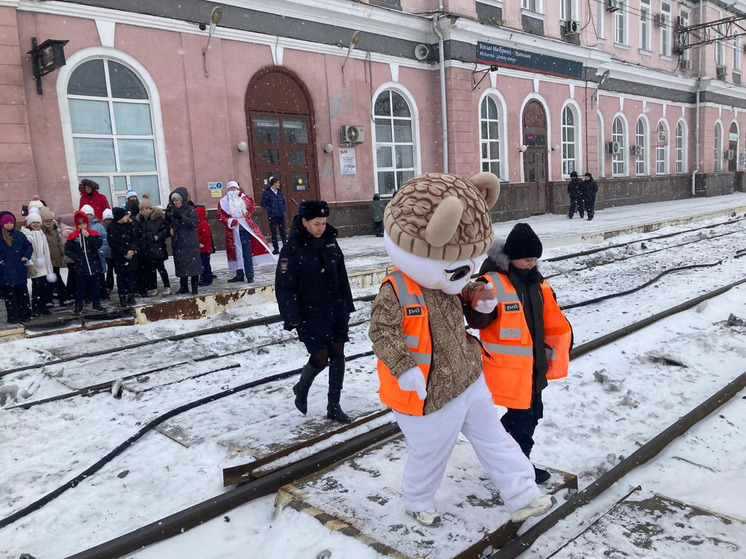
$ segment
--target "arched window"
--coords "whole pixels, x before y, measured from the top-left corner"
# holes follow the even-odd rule
[[[714,129],[714,166],[713,168],[716,173],[722,171],[722,127],[721,123],[717,122]]]
[[[98,58],[83,62],[72,71],[67,86],[67,98],[78,182],[84,178],[92,179],[100,185],[100,192],[105,195],[113,206],[123,204],[126,191],[133,188],[140,197],[147,192],[154,204],[161,204],[156,142],[150,96],[141,79],[126,66],[113,60]]]
[[[676,129],[676,149],[675,153],[676,163],[676,173],[683,173],[687,172],[687,131],[685,122],[683,120],[679,120]]]
[[[562,173],[564,177],[568,177],[572,171],[578,171],[577,152],[577,118],[571,106],[567,105],[562,112]]]
[[[399,92],[392,90],[385,90],[378,95],[374,104],[375,134],[376,164],[377,190],[381,195],[390,195],[415,175],[415,153],[412,111],[406,99]]]
[[[648,175],[648,159],[647,161],[648,145],[647,122],[641,117],[636,121],[635,134],[635,169],[636,175]]]
[[[624,176],[626,173],[626,160],[625,156],[626,148],[626,128],[624,120],[619,115],[613,120],[612,127],[612,142],[615,142],[618,146],[618,152],[612,155],[612,176]]]
[[[664,121],[660,121],[657,126],[656,141],[656,175],[668,174],[668,127]]]
[[[480,135],[481,157],[481,167],[482,171],[488,171],[502,178],[500,134],[500,113],[497,101],[488,95],[483,99],[480,109]]]

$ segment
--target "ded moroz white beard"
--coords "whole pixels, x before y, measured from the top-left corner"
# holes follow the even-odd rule
[[[246,205],[244,201],[240,195],[240,191],[234,190],[228,191],[228,206],[231,216],[236,219],[241,219],[245,217],[247,209]]]

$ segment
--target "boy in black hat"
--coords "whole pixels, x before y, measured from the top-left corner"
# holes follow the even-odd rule
[[[570,198],[570,205],[568,217],[572,220],[577,206],[577,211],[582,219],[584,216],[584,186],[578,177],[577,172],[573,171],[570,175],[571,179],[569,185],[568,183],[567,191]]]
[[[138,266],[137,255],[139,240],[135,227],[131,220],[130,212],[118,206],[112,209],[113,220],[108,229],[108,240],[116,275],[120,306],[124,307],[135,305],[134,291]]]
[[[542,390],[548,385],[547,380],[567,376],[572,336],[571,326],[560,310],[553,290],[538,271],[537,262],[543,251],[542,242],[527,223],[517,223],[505,241],[496,241],[488,252],[488,256],[480,270],[481,277],[466,287],[462,293],[466,318],[470,327],[479,329],[482,343],[490,355],[483,358],[484,373],[495,403],[509,408],[501,421],[506,430],[518,443],[525,455],[529,457],[534,444],[533,435],[538,422],[543,416]],[[536,483],[544,483],[551,477],[548,471],[534,467]]]

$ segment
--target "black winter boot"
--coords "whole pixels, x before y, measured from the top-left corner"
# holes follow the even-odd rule
[[[189,278],[185,277],[181,277],[180,280],[180,288],[177,292],[177,294],[188,294],[189,292]]]
[[[127,297],[127,304],[131,306],[132,306],[136,305],[136,301],[133,293],[130,293]]]
[[[334,420],[344,424],[352,423],[350,417],[346,415],[340,406],[340,398],[344,380],[345,360],[345,356],[336,356],[331,358],[329,369],[329,389],[328,396],[327,419]]]
[[[119,295],[119,302],[121,307],[124,307],[128,306],[127,297],[126,295]]]
[[[307,412],[307,397],[311,386],[315,378],[323,369],[318,369],[308,362],[303,368],[299,382],[292,388],[295,395],[295,405],[301,413],[306,414]]]
[[[192,295],[198,295],[198,286],[199,276],[192,276],[191,281],[191,291]]]

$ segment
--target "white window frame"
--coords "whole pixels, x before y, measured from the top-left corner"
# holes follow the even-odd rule
[[[160,97],[156,83],[145,67],[133,57],[116,49],[107,47],[91,47],[77,51],[67,58],[66,65],[59,69],[56,87],[68,173],[68,181],[73,205],[77,206],[80,197],[77,164],[75,154],[70,108],[67,92],[69,81],[74,71],[85,62],[96,59],[106,59],[121,64],[134,73],[147,91],[150,103],[151,118],[159,192],[162,203],[168,199],[170,185],[166,151],[166,146]],[[96,173],[90,173],[91,177]]]
[[[543,7],[543,0],[522,0],[522,9],[536,14],[544,14]]]
[[[506,117],[507,112],[505,100],[497,89],[490,88],[484,92],[480,98],[478,105],[479,141],[480,169],[484,170],[485,163],[489,163],[498,162],[500,171],[499,178],[505,181],[509,181],[507,149],[505,138],[507,138]],[[491,138],[484,138],[482,134],[482,105],[488,99],[495,103],[497,111],[498,135],[498,143],[499,149],[498,159],[488,158],[486,159],[482,157],[482,145],[486,142],[495,141]]]
[[[686,123],[682,118],[677,122],[676,131],[675,157],[676,159],[676,173],[685,173],[688,171],[687,158],[687,143],[688,138],[687,136],[688,132]]]
[[[604,25],[606,14],[606,7],[604,2],[598,2],[597,7],[596,35],[599,40],[605,40],[604,29]]]
[[[735,37],[733,43],[733,71],[740,74],[741,70],[741,58],[742,54],[741,43],[740,37]]]
[[[690,15],[687,10],[681,9],[679,14],[682,19],[683,26],[689,26],[689,21]],[[682,60],[690,60],[690,52],[689,54],[690,49],[686,49],[681,56]]]
[[[561,0],[560,7],[560,17],[561,21],[567,21],[572,20],[579,21],[577,5],[577,0]]]
[[[660,119],[656,126],[656,146],[655,150],[656,156],[656,175],[665,175],[669,174],[669,156],[670,134],[670,129],[667,122],[664,119]],[[658,138],[660,134],[661,126],[666,133],[666,140],[665,145],[661,146],[659,143]]]
[[[605,152],[604,141],[605,135],[604,130],[604,119],[602,113],[599,111],[597,111],[598,139],[598,160],[599,164],[598,173],[598,177],[605,177]]]
[[[723,153],[722,149],[723,127],[721,121],[716,121],[714,128],[713,140],[714,154],[714,161],[713,172],[722,172]]]
[[[619,143],[620,149],[619,154],[612,156],[612,177],[619,177],[628,176],[627,137],[628,124],[622,112],[614,116],[612,123],[612,141]]]
[[[716,66],[725,66],[724,40],[718,40],[714,42],[715,46],[715,60]],[[721,23],[716,27],[715,32],[716,36],[723,36],[723,29]]]
[[[626,46],[629,44],[628,37],[629,33],[628,24],[628,19],[627,0],[620,0],[620,9],[614,12],[614,40],[615,44]]]
[[[650,0],[641,0],[640,11],[640,44],[639,46],[640,50],[647,52],[651,52],[651,17]]]
[[[405,142],[396,142],[392,131],[392,142],[379,142],[376,137],[376,127],[375,122],[376,118],[386,118],[375,115],[375,100],[383,93],[389,91],[395,92],[402,96],[409,106],[412,135],[414,177],[421,174],[419,121],[420,120],[417,106],[411,93],[397,82],[388,82],[383,84],[374,92],[370,109],[371,117],[371,128],[375,192],[380,193],[378,181],[378,171],[393,171],[396,179],[396,172],[400,170],[409,170],[409,167],[396,168],[395,146],[409,144]],[[378,168],[377,149],[379,145],[385,145],[392,148],[392,159],[393,167]],[[397,119],[402,120],[406,117],[387,117],[392,120]],[[389,196],[391,193],[386,193],[381,196]],[[402,186],[395,183],[395,188]]]
[[[665,17],[665,23],[661,26],[660,37],[660,54],[664,57],[671,57],[672,53],[672,36],[671,13],[671,6],[669,2],[661,2],[661,15]]]
[[[563,178],[569,178],[570,172],[573,171],[580,173],[582,166],[581,158],[580,117],[580,113],[579,108],[569,101],[563,107],[561,113],[561,154],[562,174]],[[572,114],[573,120],[573,124],[570,126],[566,124],[565,114]],[[568,156],[569,150],[573,150],[573,156]],[[572,141],[568,141],[571,134],[572,136]]]
[[[644,116],[640,116],[637,120],[635,126],[635,146],[642,146],[642,153],[639,155],[635,154],[635,172],[636,176],[644,176],[649,175],[648,150],[648,131],[649,129],[647,120]]]

